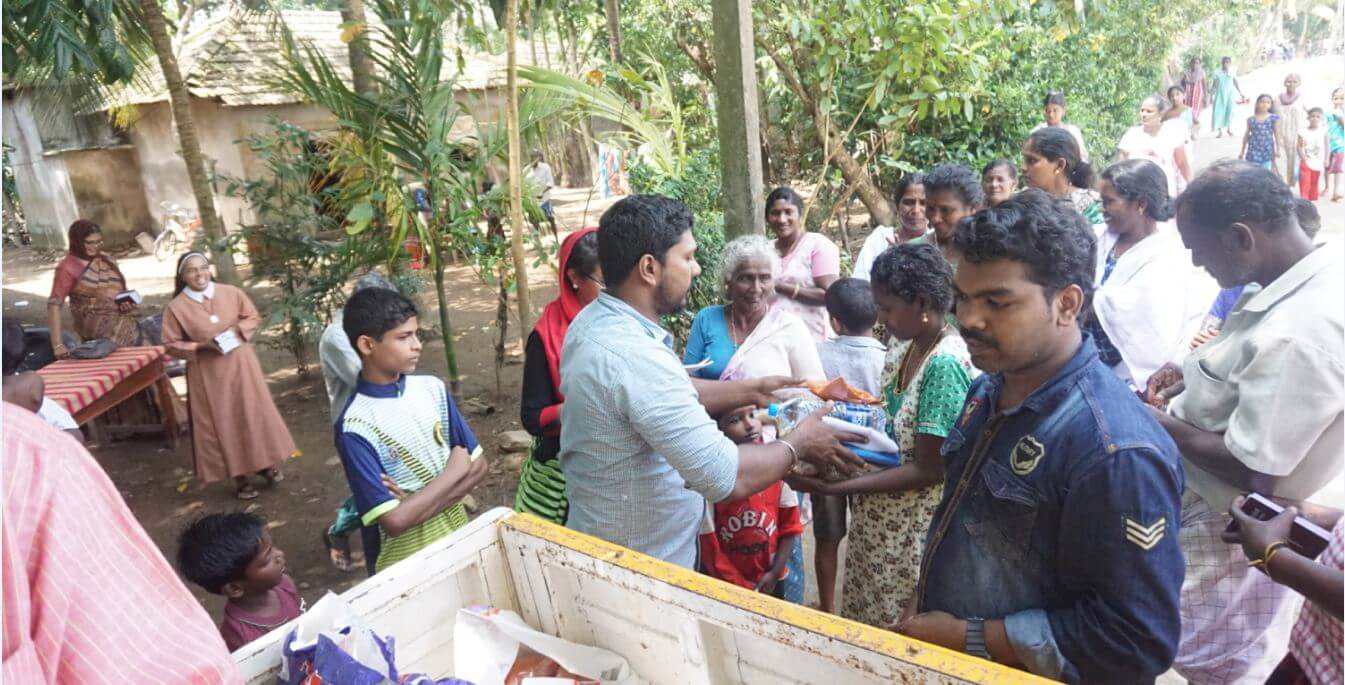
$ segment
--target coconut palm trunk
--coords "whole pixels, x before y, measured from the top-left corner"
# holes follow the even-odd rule
[[[224,228],[215,208],[212,190],[190,108],[188,92],[179,70],[161,7],[156,0],[139,0],[143,20],[162,70],[169,94],[172,114],[178,133],[181,150],[197,205],[198,212],[217,273],[217,278],[222,282],[236,285],[240,283],[232,255],[222,244]]]
[[[508,136],[509,184],[510,196],[511,250],[515,272],[516,292],[521,334],[525,341],[533,325],[528,283],[527,262],[523,240],[525,225],[521,195],[522,190],[521,141],[519,128],[517,48],[518,0],[508,0],[506,9],[507,73],[506,109],[506,124]]]

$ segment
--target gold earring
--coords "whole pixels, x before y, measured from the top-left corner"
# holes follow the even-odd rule
[[[922,320],[921,318],[922,323],[928,323],[929,319],[928,317],[928,313],[922,313]]]

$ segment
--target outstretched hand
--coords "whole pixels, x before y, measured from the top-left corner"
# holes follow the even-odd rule
[[[784,376],[765,376],[751,380],[751,400],[757,407],[766,407],[777,401],[773,393],[786,388],[799,387],[806,382],[802,379]]]
[[[830,468],[846,476],[854,475],[864,468],[865,462],[844,446],[842,442],[861,443],[865,441],[864,436],[834,429],[825,424],[821,419],[831,411],[832,404],[828,402],[798,423],[786,438],[797,451],[800,459],[816,466],[823,472]]]

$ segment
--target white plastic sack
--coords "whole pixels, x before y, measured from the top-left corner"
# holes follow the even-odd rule
[[[638,685],[642,682],[632,671],[624,658],[607,650],[578,644],[531,629],[516,612],[487,607],[460,608],[456,618],[454,631],[454,676],[478,685],[502,685],[522,645],[554,660],[566,670],[598,681],[604,685]]]

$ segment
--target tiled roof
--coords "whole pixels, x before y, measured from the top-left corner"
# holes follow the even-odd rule
[[[300,98],[274,83],[281,70],[281,40],[275,16],[253,13],[233,12],[210,20],[186,37],[178,55],[179,68],[191,94],[204,98],[218,98],[225,106],[274,105],[300,102]],[[334,11],[287,10],[281,12],[281,19],[298,42],[310,44],[322,52],[347,83],[350,79],[347,45],[341,39],[341,15]],[[506,56],[463,50],[464,71],[457,75],[457,59],[445,56],[444,78],[457,78],[458,88],[465,90],[480,90],[505,85]],[[134,85],[113,92],[95,109],[104,110],[115,106],[166,101],[169,95],[157,61],[151,57],[142,68],[143,72]],[[531,64],[531,55],[525,44],[519,47],[519,64]],[[558,66],[561,60],[557,55],[552,62]]]

